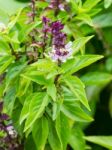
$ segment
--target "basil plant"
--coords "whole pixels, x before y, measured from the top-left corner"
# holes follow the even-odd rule
[[[14,147],[19,147],[19,149],[31,150],[66,150],[71,147],[77,150],[77,146],[81,143],[74,141],[75,129],[79,130],[73,127],[77,125],[77,124],[89,122],[93,121],[93,118],[89,115],[91,110],[86,95],[84,83],[80,79],[78,71],[101,59],[104,56],[97,55],[85,54],[85,44],[94,36],[84,36],[80,29],[85,24],[89,26],[93,26],[91,17],[99,12],[99,8],[94,8],[99,1],[97,0],[93,3],[89,2],[92,0],[87,0],[83,3],[79,0],[75,1],[71,0],[64,1],[60,0],[42,1],[31,0],[31,3],[26,7],[19,9],[16,15],[9,17],[6,24],[0,22],[0,88],[1,106],[3,104],[3,109],[2,111],[8,115],[10,119],[6,119],[2,116],[1,130],[4,132],[5,142],[4,148],[9,150],[14,150]],[[14,127],[7,128],[9,125]],[[11,141],[15,141],[15,144]]]

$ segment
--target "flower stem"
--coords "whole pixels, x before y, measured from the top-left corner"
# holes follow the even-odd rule
[[[33,13],[32,17],[33,23],[35,20],[36,11],[35,4],[35,0],[33,0],[31,1],[32,5],[32,15]]]
[[[57,16],[59,12],[59,0],[56,0],[56,5],[55,16]]]
[[[8,43],[9,46],[11,51],[11,54],[15,56],[16,58],[17,61],[18,59],[19,58],[17,53],[15,52],[13,47],[11,43]]]
[[[35,4],[36,0],[31,0],[32,8],[32,22],[35,22],[36,10]],[[33,35],[31,36],[32,40],[32,43],[35,43],[36,42],[35,35]],[[36,49],[36,47],[33,47],[34,52],[37,52],[35,54],[37,55],[36,58],[38,57],[37,47]],[[31,32],[35,33],[35,29]]]

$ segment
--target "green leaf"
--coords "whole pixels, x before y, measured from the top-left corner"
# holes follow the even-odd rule
[[[19,86],[17,92],[16,96],[17,95],[19,97],[23,96],[27,91],[28,88],[30,84],[30,80],[26,79],[21,77],[19,82]]]
[[[77,52],[83,48],[83,46],[94,36],[86,36],[88,37],[83,37],[77,38],[73,43],[73,47],[72,45],[73,50],[73,54],[77,53]]]
[[[23,121],[28,117],[29,113],[29,109],[31,101],[35,100],[37,96],[36,94],[32,93],[27,96],[29,97],[26,97],[23,107],[21,112],[20,119],[20,123],[21,125]]]
[[[75,96],[76,97],[77,97],[82,104],[89,110],[90,110],[90,109],[86,95],[84,88],[85,88],[84,85],[78,77],[74,76],[67,76],[69,77],[65,77],[64,80],[64,81],[66,84],[68,86]]]
[[[12,62],[14,59],[15,58],[9,55],[5,55],[5,56],[0,57],[0,74],[2,74]]]
[[[75,17],[77,18],[75,19],[80,20],[87,24],[91,26],[93,26],[93,22],[91,18],[88,14],[79,14],[79,15]]]
[[[31,150],[32,147],[32,150],[36,150],[36,146],[32,136],[31,135],[29,136],[28,137],[25,141],[24,148],[24,150]]]
[[[10,88],[7,92],[4,98],[4,105],[8,114],[11,115],[14,108],[15,98],[16,100],[16,87],[14,86]]]
[[[76,102],[80,100],[75,96],[74,95],[72,91],[68,88],[63,86],[62,89],[63,89],[64,101],[71,102],[77,101]]]
[[[52,150],[49,144],[46,144],[45,150]]]
[[[111,93],[109,100],[109,112],[112,119],[112,95]]]
[[[51,78],[56,77],[56,75],[58,75],[62,73],[64,71],[60,68],[59,67],[55,68],[52,70],[50,72],[47,76],[46,79],[50,79]]]
[[[49,73],[50,72],[52,72],[56,66],[51,60],[45,60],[41,59],[43,60],[38,60],[38,62],[32,64],[26,68],[23,74],[21,74],[21,76],[27,79],[37,83],[41,85],[46,85],[50,84],[50,79],[47,79],[45,75]]]
[[[112,73],[112,57],[109,57],[106,61],[106,70],[111,73]]]
[[[64,31],[67,35],[71,35],[75,38],[73,39],[76,39],[80,37],[85,36],[83,35],[82,34],[79,29],[79,28],[76,24],[72,23],[66,23],[65,28],[64,26]]]
[[[84,4],[83,5],[83,9],[85,9],[89,11],[98,4],[101,0],[93,0],[95,1],[91,0],[86,0]]]
[[[4,138],[5,134],[4,131],[0,131],[0,138]]]
[[[35,22],[37,23],[26,25],[28,26],[22,27],[22,28],[20,32],[19,31],[19,35],[18,38],[20,42],[22,42],[28,38],[28,34],[35,28],[39,28],[37,27],[42,23],[39,21]]]
[[[87,136],[83,138],[90,142],[97,144],[106,148],[112,150],[112,136]]]
[[[20,125],[19,118],[20,118],[20,114],[22,109],[22,105],[21,104],[18,100],[17,98],[14,104],[14,105],[13,109],[14,107],[11,117],[11,119],[13,123],[13,125],[15,129],[19,134],[21,137],[23,134],[24,124],[22,125]]]
[[[10,49],[8,44],[5,40],[0,37],[0,55],[6,54],[10,54]]]
[[[29,113],[26,121],[25,124],[24,132],[30,128],[38,118],[40,118],[44,111],[46,106],[47,106],[48,102],[48,95],[45,95],[47,94],[40,92],[42,93],[35,93],[35,95],[31,101],[29,109]]]
[[[86,85],[98,85],[105,84],[109,83],[112,79],[112,75],[108,73],[102,72],[90,72],[81,77],[81,79],[84,83]]]
[[[10,31],[14,26],[17,22],[21,14],[23,8],[20,8],[17,13],[17,15],[12,19],[13,20],[9,22],[8,27],[8,31]]]
[[[74,0],[70,0],[70,1],[72,5],[73,11],[74,9],[77,13],[78,9],[78,5]]]
[[[97,61],[98,60],[102,59],[103,57],[104,56],[96,55],[82,55],[80,56],[75,56],[74,58],[70,59],[66,62],[62,64],[62,68],[64,71],[64,73],[71,74],[72,74],[81,69],[87,66],[88,66],[93,63]]]
[[[48,3],[43,1],[37,1],[36,6],[39,8],[43,8],[41,9],[48,7]]]
[[[69,142],[70,146],[74,149],[72,150],[85,150],[85,140],[83,138],[84,135],[81,129],[79,129],[81,128],[77,126],[79,125],[76,125],[72,128],[71,133],[69,140]]]
[[[37,75],[36,72],[32,72],[35,74],[28,73],[30,74],[21,74],[22,77],[26,79],[37,83],[38,84],[43,85],[47,85],[48,84],[48,80],[46,80],[44,76],[40,75]]]
[[[47,88],[47,93],[50,97],[51,95],[51,98],[55,101],[56,101],[56,97],[57,91],[56,87],[54,83],[52,83],[48,85]]]
[[[54,71],[54,68],[58,69],[55,67],[57,67],[55,63],[49,59],[41,59],[39,60],[37,61],[39,62],[36,62],[30,65],[32,67],[33,67],[38,71],[46,73],[51,72],[53,69]]]
[[[50,145],[52,149],[53,150],[63,150],[62,143],[61,143],[59,138],[55,127],[54,122],[51,121],[53,120],[48,120],[49,124],[49,130],[50,128],[49,132],[48,139]]]
[[[112,25],[112,19],[111,15],[112,17],[112,12],[106,12],[108,13],[104,13],[100,15],[94,17],[93,20],[94,25],[96,28],[100,28],[111,27]]]
[[[67,144],[69,139],[70,133],[70,128],[68,118],[61,112],[60,112],[56,120],[56,124],[55,127],[56,125],[56,130],[61,143],[63,148],[63,150],[66,150],[67,148]]]
[[[104,0],[104,7],[106,8],[110,7],[111,3],[112,5],[112,0]]]
[[[43,116],[43,117],[37,120],[33,126],[32,132],[34,141],[35,141],[35,144],[37,148],[37,150],[44,150],[45,149],[45,145],[47,140],[48,134],[49,132],[48,123],[47,119]]]
[[[84,112],[79,106],[80,105],[75,102],[74,103],[72,102],[64,102],[64,103],[61,108],[61,110],[66,116],[75,121],[81,122],[85,122],[92,121],[94,120]]]
[[[20,73],[23,71],[26,66],[26,64],[22,64],[19,62],[12,64],[8,69],[8,71],[6,77],[6,84],[5,91],[6,91],[8,87],[12,82],[13,81],[14,82],[17,78],[18,76],[19,78]]]
[[[8,34],[7,36],[7,34],[3,35],[5,40],[6,40],[7,43],[20,44],[19,40],[18,39],[16,31],[15,34],[14,32],[11,38]]]
[[[59,114],[60,112],[62,103],[58,100],[59,101],[54,102],[53,105],[53,112],[52,119],[55,120]]]

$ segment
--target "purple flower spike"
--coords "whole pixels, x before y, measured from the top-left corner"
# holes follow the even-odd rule
[[[57,50],[58,49],[59,51],[60,48],[64,48],[65,46],[66,38],[66,34],[61,31],[64,27],[64,25],[59,21],[55,21],[57,22],[53,22],[51,26],[51,30],[53,38],[52,41],[52,45],[54,45],[54,49]]]
[[[43,16],[42,21],[44,24],[51,22],[50,21],[50,19],[45,17],[46,16]]]
[[[72,47],[71,49],[72,44],[71,42],[67,44],[66,43],[66,34],[61,31],[64,27],[64,25],[59,21],[55,21],[57,22],[53,22],[51,25],[51,30],[53,39],[52,37],[52,43],[53,47],[52,45],[52,50],[50,54],[49,54],[53,61],[58,61],[65,62],[72,54]]]
[[[43,26],[44,24],[43,28],[43,32],[46,33],[51,31],[49,25],[50,19],[44,16],[42,18]]]
[[[59,21],[55,21],[57,22],[53,22],[51,26],[52,30],[52,33],[55,34],[59,33],[64,27],[64,25]]]

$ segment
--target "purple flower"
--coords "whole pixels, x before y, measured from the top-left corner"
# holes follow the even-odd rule
[[[64,24],[61,23],[61,21],[57,21],[50,23],[50,19],[49,19],[45,17],[43,17],[42,20],[44,27],[43,25],[43,29],[44,37],[43,35],[44,41],[43,43],[45,43],[44,45],[46,46],[46,40],[48,36],[48,33],[51,33],[52,49],[52,50],[49,54],[49,55],[52,59],[54,61],[59,61],[64,62],[72,55],[72,51],[71,46],[72,43],[70,41],[67,45],[66,42],[66,34],[63,32],[62,31],[64,27]]]
[[[66,44],[66,34],[62,32],[62,30],[64,27],[64,25],[59,21],[55,21],[57,22],[53,22],[51,25],[52,41],[52,50],[49,54],[53,61],[59,61],[64,62],[71,56],[72,52],[71,44],[73,43],[69,42],[70,43]]]
[[[43,15],[42,21],[45,25],[46,24],[50,22],[50,19],[44,16]]]
[[[50,28],[49,24],[50,20],[50,19],[44,16],[42,17],[43,27],[43,32],[46,33],[51,31]]]
[[[66,47],[65,46],[66,38],[66,34],[61,31],[64,27],[64,25],[59,21],[55,21],[57,22],[53,22],[51,25],[51,30],[53,39],[52,37],[52,45],[53,45],[55,50],[58,49]]]
[[[54,9],[58,9],[63,11],[64,9],[64,3],[63,5],[62,0],[51,0],[49,7],[49,8]]]
[[[9,116],[8,115],[3,113],[2,115],[1,113],[0,120],[4,121],[9,119]]]
[[[60,32],[64,27],[64,25],[59,21],[55,21],[57,22],[53,22],[51,25],[52,30],[52,34],[56,34],[60,33]]]
[[[59,34],[55,34],[53,37],[53,39],[52,43],[55,47],[55,49],[65,48],[66,38],[66,34],[62,33],[57,33]]]

